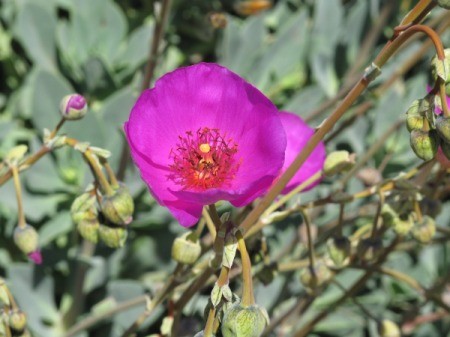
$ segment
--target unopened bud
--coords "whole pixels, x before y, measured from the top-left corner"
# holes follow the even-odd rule
[[[428,216],[424,216],[421,222],[417,224],[415,224],[411,231],[414,238],[415,239],[420,242],[420,243],[425,244],[429,243],[432,239],[435,233],[436,229],[436,227],[434,219]]]
[[[442,115],[437,117],[436,122],[436,128],[440,136],[446,143],[450,143],[450,117],[446,117]]]
[[[390,320],[385,319],[379,323],[377,327],[380,337],[401,337],[401,332],[397,324]]]
[[[0,307],[2,307],[2,305],[8,306],[10,305],[9,292],[4,279],[0,277]]]
[[[397,221],[398,215],[396,211],[388,204],[384,203],[381,210],[381,217],[383,221],[383,223],[386,227],[390,227],[394,226],[395,222]]]
[[[34,252],[38,250],[38,245],[39,237],[37,231],[33,227],[29,225],[25,225],[24,228],[17,226],[14,231],[14,241],[17,246],[23,253],[27,255]]]
[[[201,253],[201,246],[197,236],[192,232],[187,232],[181,236],[176,238],[173,243],[172,248],[172,258],[177,262],[184,264],[191,265],[195,263],[199,257]]]
[[[413,150],[416,155],[421,159],[427,161],[433,159],[436,155],[439,143],[439,140],[434,130],[427,131],[421,130],[413,130],[410,135],[410,143]]]
[[[69,120],[77,120],[83,118],[87,112],[87,103],[84,97],[78,94],[73,94],[63,97],[60,103],[60,113],[64,119]]]
[[[71,215],[73,222],[77,224],[81,221],[86,220],[92,220],[97,218],[97,210],[95,206],[96,200],[96,196],[88,192],[86,192],[77,197],[73,202],[71,206]]]
[[[11,311],[8,316],[8,324],[9,326],[14,332],[19,333],[23,331],[25,329],[27,321],[26,316],[21,310],[17,309],[12,311]]]
[[[321,287],[328,282],[332,275],[329,269],[324,263],[318,262],[313,266],[309,266],[303,269],[300,273],[300,281],[305,288],[308,292],[313,293]]]
[[[335,151],[330,153],[326,158],[324,165],[324,171],[325,175],[330,176],[334,175],[338,173],[348,171],[354,166],[355,162],[355,154],[351,154],[347,151],[343,150],[344,151]]]
[[[121,184],[115,191],[114,195],[108,196],[104,196],[101,203],[101,208],[104,215],[108,220],[117,225],[128,225],[132,221],[132,217],[134,210],[134,202],[128,189],[125,185]]]
[[[260,337],[265,327],[268,323],[267,313],[262,309],[256,305],[249,306],[245,307],[239,303],[233,305],[225,312],[221,327],[223,337]]]
[[[98,229],[99,231],[100,224],[97,218],[90,220],[83,220],[77,223],[77,229],[79,233],[84,239],[93,243],[97,243],[98,241]]]
[[[428,102],[429,101],[421,100],[415,100],[408,109],[406,113],[406,125],[409,132],[413,130],[419,130],[423,129],[425,122],[425,115],[421,108],[424,103]]]
[[[340,237],[332,238],[328,239],[327,244],[327,251],[330,259],[332,263],[332,267],[337,268],[341,268],[349,264],[351,252],[351,244],[348,238],[342,236]]]
[[[358,242],[357,249],[357,255],[360,260],[366,262],[371,262],[369,263],[375,262],[380,255],[383,250],[382,242],[380,238],[367,238]]]
[[[408,216],[402,216],[395,219],[393,226],[394,231],[399,235],[403,236],[409,233],[414,224],[414,221],[412,216],[410,215],[406,215]]]
[[[126,229],[121,227],[112,227],[104,225],[100,225],[98,229],[98,234],[101,241],[106,245],[111,248],[119,248],[123,247],[126,241],[128,233]]]

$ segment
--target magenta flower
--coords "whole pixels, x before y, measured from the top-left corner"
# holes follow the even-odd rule
[[[283,173],[294,160],[301,150],[307,143],[314,133],[314,129],[310,128],[299,116],[289,112],[282,111],[280,114],[282,124],[286,133],[287,141],[287,145],[285,155],[285,161],[282,170]],[[323,168],[326,155],[324,143],[320,142],[305,162],[286,186],[282,192],[282,194],[286,194],[299,185],[308,179]],[[318,181],[310,185],[306,189],[310,189],[319,183]]]
[[[132,109],[129,119],[125,124],[125,131],[133,159],[155,199],[162,205],[167,207],[183,226],[193,226],[201,215],[203,205],[211,204],[221,200],[226,200],[238,207],[244,206],[265,192],[277,176],[283,164],[286,145],[286,138],[277,109],[262,93],[238,76],[220,65],[203,63],[196,65],[178,69],[164,76],[157,81],[154,88],[143,92]]]
[[[34,263],[38,265],[42,264],[42,256],[40,250],[36,250],[28,254],[28,256]]]

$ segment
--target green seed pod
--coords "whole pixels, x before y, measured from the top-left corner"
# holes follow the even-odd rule
[[[446,117],[442,115],[437,117],[436,122],[436,128],[439,135],[446,143],[450,143],[450,117]]]
[[[432,239],[436,231],[436,227],[434,219],[428,216],[424,216],[421,222],[414,225],[414,226],[411,231],[414,238],[415,239],[419,242],[423,244],[425,244],[429,243]]]
[[[11,329],[17,333],[20,333],[25,329],[27,321],[26,316],[21,310],[17,309],[12,311],[8,314],[8,324]]]
[[[126,229],[121,227],[111,227],[104,225],[100,224],[98,230],[98,234],[101,241],[106,245],[111,248],[120,248],[124,246],[128,233]]]
[[[351,250],[351,244],[348,238],[343,236],[339,237],[331,238],[327,240],[327,249],[328,255],[331,261],[331,267],[336,268],[342,268],[349,264],[350,260]]]
[[[60,113],[63,118],[67,120],[77,120],[82,118],[86,115],[87,111],[87,105],[86,101],[84,97],[78,94],[72,94],[70,95],[64,96],[60,103]]]
[[[406,125],[409,132],[413,130],[419,130],[423,128],[425,122],[425,118],[423,113],[421,113],[420,109],[421,101],[423,100],[415,100],[408,109],[406,113],[407,117],[406,118]]]
[[[381,210],[381,217],[383,221],[383,224],[388,227],[392,227],[395,223],[397,220],[398,216],[397,212],[389,205],[390,204],[384,203]]]
[[[8,306],[10,305],[9,292],[4,279],[0,277],[0,307],[2,307],[2,305]]]
[[[121,184],[115,191],[114,195],[108,196],[104,196],[101,203],[101,208],[104,215],[108,220],[117,225],[128,225],[132,221],[132,217],[134,210],[134,202],[128,189],[125,185]]]
[[[93,220],[97,218],[97,210],[95,206],[96,200],[96,196],[88,192],[86,192],[77,197],[73,202],[71,206],[71,216],[74,223],[76,224],[84,220]]]
[[[385,319],[378,324],[377,329],[380,336],[381,337],[401,337],[401,332],[397,324],[390,320]]]
[[[14,241],[17,246],[23,253],[27,255],[32,253],[38,250],[38,246],[39,236],[36,230],[31,226],[27,224],[24,228],[17,226],[14,231]]]
[[[233,305],[225,312],[221,327],[223,337],[260,337],[267,323],[267,314],[260,308],[256,305],[246,307],[238,303]]]
[[[410,135],[410,143],[413,150],[416,155],[421,159],[427,161],[433,159],[436,155],[439,144],[439,140],[434,130],[429,131],[417,130],[413,130]]]
[[[362,261],[371,263],[376,261],[382,252],[383,248],[382,242],[380,238],[366,238],[358,242],[357,249],[357,254],[358,258]]]
[[[180,263],[190,265],[194,264],[198,259],[201,253],[201,246],[197,236],[192,232],[188,232],[177,238],[173,242],[171,254],[173,260]]]
[[[319,289],[328,282],[332,275],[330,269],[324,264],[318,261],[314,266],[310,266],[301,270],[300,275],[300,281],[305,288],[309,293],[313,293]]]
[[[97,243],[98,241],[98,229],[99,231],[100,224],[97,218],[90,220],[83,220],[77,223],[77,229],[79,233],[84,239],[93,243]]]
[[[412,228],[414,224],[414,221],[412,216],[411,215],[407,215],[407,216],[398,217],[394,222],[393,227],[394,231],[399,235],[403,236],[409,233],[409,232]]]
[[[330,176],[343,172],[350,170],[354,166],[355,162],[355,155],[351,154],[347,151],[334,151],[329,154],[326,158],[324,165],[324,171],[325,175]]]

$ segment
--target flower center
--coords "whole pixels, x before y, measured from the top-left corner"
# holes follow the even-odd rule
[[[169,166],[172,173],[167,177],[186,189],[203,190],[220,187],[229,184],[234,177],[238,169],[239,164],[234,157],[237,152],[237,146],[231,138],[227,138],[219,132],[221,130],[204,127],[198,130],[195,134],[191,131],[187,131],[184,136],[179,136],[179,140],[175,147],[170,151],[170,157],[174,162]]]

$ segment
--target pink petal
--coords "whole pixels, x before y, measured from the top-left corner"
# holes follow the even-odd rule
[[[34,263],[38,265],[42,264],[43,259],[42,258],[41,252],[38,250],[35,251],[30,253],[29,252],[28,256]]]

